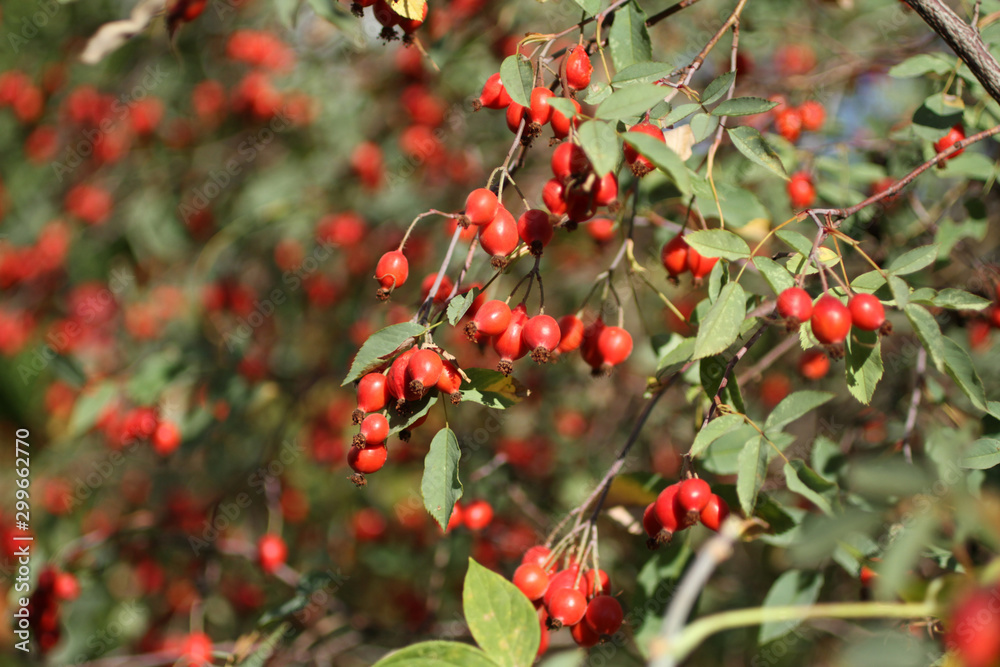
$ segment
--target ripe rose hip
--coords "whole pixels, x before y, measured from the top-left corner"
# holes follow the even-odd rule
[[[798,366],[800,374],[805,378],[811,380],[817,380],[825,377],[829,370],[830,366],[830,361],[826,353],[821,350],[814,349],[805,351],[799,359]]]
[[[473,319],[465,328],[467,336],[474,341],[479,334],[487,336],[496,336],[502,334],[510,323],[511,311],[508,305],[503,301],[494,299],[486,302],[480,307]]]
[[[598,342],[600,335],[607,326],[600,317],[591,324],[585,327],[582,336],[580,347],[581,357],[596,373],[603,363],[603,358],[598,347]]]
[[[408,388],[413,393],[422,396],[426,390],[436,385],[439,379],[443,369],[442,359],[438,353],[429,349],[423,349],[417,351],[409,360],[407,367]]]
[[[522,120],[526,120],[527,110],[525,107],[516,102],[512,101],[508,104],[505,115],[506,123],[510,131],[515,134],[518,132]]]
[[[589,219],[596,213],[597,207],[593,191],[589,190],[582,186],[571,186],[567,191],[565,197],[567,209],[566,213],[570,221],[574,223],[579,223]],[[571,229],[576,229],[574,225]]]
[[[523,340],[523,330],[528,318],[526,312],[525,306],[521,303],[512,312],[511,320],[503,333],[493,338],[493,348],[500,357],[497,369],[506,376],[512,372],[512,362],[526,355],[529,351]]]
[[[529,600],[534,601],[542,598],[549,584],[549,576],[540,565],[533,563],[526,563],[519,566],[515,571],[512,578],[514,584]]]
[[[946,151],[958,142],[964,140],[966,137],[963,124],[959,123],[954,126],[940,139],[933,145],[935,152],[940,153]],[[964,152],[964,147],[947,158],[949,159],[956,157]],[[945,164],[946,160],[942,160],[938,163],[941,167]]]
[[[600,643],[600,637],[591,627],[587,622],[580,622],[570,628],[571,636],[576,644],[582,648],[590,648]],[[544,629],[542,634],[547,635]]]
[[[496,216],[488,225],[480,227],[479,236],[480,244],[485,252],[492,257],[492,263],[497,269],[505,264],[505,257],[515,250],[519,242],[517,224],[513,217],[506,208],[500,206]]]
[[[178,448],[181,442],[181,433],[176,424],[170,421],[161,421],[157,426],[152,439],[154,451],[161,456],[167,456]]]
[[[436,387],[439,391],[448,396],[453,404],[458,404],[461,400],[460,388],[462,383],[462,377],[458,371],[457,367],[450,361],[442,359],[443,367],[439,378]]]
[[[872,294],[859,293],[854,295],[850,300],[848,305],[853,325],[858,328],[865,331],[878,331],[885,321],[885,312],[882,303]]]
[[[581,46],[574,46],[568,50],[564,58],[565,66],[565,83],[570,89],[579,91],[585,89],[589,86],[593,70],[593,66],[587,53],[585,48]]]
[[[824,106],[819,101],[811,100],[800,105],[798,109],[801,119],[802,128],[808,131],[817,131],[821,129],[825,121],[826,113]]]
[[[471,530],[476,531],[482,530],[490,524],[493,518],[494,514],[493,508],[487,501],[480,499],[471,502],[463,507],[462,514],[462,519],[465,526]]]
[[[589,569],[583,577],[583,586],[585,595],[589,597],[602,594],[606,595],[610,595],[611,588],[609,575],[603,570],[599,570]],[[597,587],[595,592],[595,586]]]
[[[561,627],[575,625],[583,619],[587,606],[586,598],[580,591],[574,588],[560,588],[555,591],[547,605],[550,617],[549,625],[555,630]]]
[[[370,474],[376,472],[382,468],[386,461],[387,457],[387,450],[385,444],[380,444],[360,449],[356,448],[351,448],[348,453],[348,462],[350,466],[356,473],[365,474]]]
[[[470,193],[467,198],[465,208],[465,215],[471,224],[479,226],[489,224],[493,220],[497,213],[499,202],[495,193],[488,189],[484,188],[478,188]]]
[[[360,433],[354,439],[354,447],[360,447],[373,446],[384,442],[388,436],[389,430],[389,425],[387,420],[384,415],[377,413],[373,413],[365,417],[360,426]]]
[[[540,256],[544,247],[551,241],[554,231],[548,212],[538,209],[532,209],[527,211],[518,219],[517,226],[519,236],[530,248],[533,255]]]
[[[802,171],[792,175],[786,187],[791,206],[795,209],[807,208],[814,203],[816,195],[815,189],[810,176]]]
[[[386,252],[378,261],[374,276],[381,286],[379,293],[380,298],[386,299],[391,291],[403,285],[408,277],[408,263],[404,254],[400,250]]]
[[[582,176],[587,174],[592,168],[588,157],[580,146],[571,142],[563,142],[556,147],[551,158],[551,167],[555,178],[562,181],[571,176]]]
[[[797,108],[788,107],[781,112],[775,114],[775,127],[781,136],[791,143],[795,143],[800,137],[803,124],[801,113]]]
[[[630,355],[633,348],[633,343],[630,335],[625,329],[615,326],[603,328],[597,340],[598,350],[602,359],[601,370],[608,373],[611,368],[625,361]]]
[[[615,236],[615,222],[608,218],[595,218],[585,226],[590,237],[598,244],[605,244],[611,241]]]
[[[560,216],[566,213],[567,209],[564,197],[565,188],[562,182],[555,177],[546,182],[542,192],[542,200],[545,205],[553,215]]]
[[[575,108],[575,113],[572,117],[568,117],[556,108],[552,107],[552,115],[550,123],[554,136],[558,139],[564,139],[569,135],[571,126],[576,127],[579,123],[579,115],[582,109],[579,103],[573,99],[569,100]]]
[[[624,153],[626,161],[637,178],[643,177],[654,169],[653,164],[645,157],[639,154],[637,150],[625,142],[624,147]],[[635,125],[627,132],[645,134],[653,137],[665,144],[666,142],[662,129],[648,122],[643,122]]]
[[[783,318],[795,324],[807,321],[811,318],[813,310],[812,299],[806,291],[798,287],[786,288],[778,297],[777,302],[777,313]]]
[[[531,318],[526,322],[522,334],[524,344],[530,351],[532,360],[538,363],[545,363],[549,361],[550,353],[558,347],[561,336],[559,323],[549,315],[541,314]]]
[[[580,318],[573,314],[564,315],[558,322],[560,331],[560,340],[556,349],[560,353],[566,353],[574,351],[580,347],[583,339],[584,325]]]
[[[689,246],[682,235],[677,235],[663,246],[661,253],[661,261],[664,267],[667,271],[671,279],[675,279],[684,272],[688,270],[688,256]]]
[[[551,120],[553,109],[549,103],[549,99],[554,96],[553,92],[546,87],[538,86],[533,89],[530,98],[530,106],[528,112],[529,118],[532,124],[543,125],[547,124]]]
[[[406,373],[409,360],[416,351],[416,348],[410,348],[395,359],[391,365],[387,375],[387,388],[390,396],[394,397],[399,401],[414,400],[417,398],[410,393],[408,389],[408,381],[406,377]]]
[[[656,514],[656,501],[648,504],[643,513],[642,522],[645,531],[650,539],[649,544],[652,546],[655,542],[659,533],[663,530],[663,526],[660,522]]]
[[[618,183],[616,173],[610,172],[600,179],[594,198],[595,202],[598,206],[611,206],[617,203],[618,191]]]
[[[488,78],[484,86],[478,101],[478,105],[492,109],[503,109],[508,107],[511,103],[511,99],[504,86],[501,80],[500,73],[498,72]]]
[[[712,530],[717,532],[720,528],[722,524],[729,515],[729,508],[727,502],[717,495],[713,494],[709,499],[709,501],[700,514],[700,519],[703,525]]]
[[[609,595],[598,595],[589,602],[585,614],[585,624],[589,625],[598,635],[612,635],[620,629],[624,619],[623,609],[617,599]]]
[[[689,246],[687,254],[687,267],[694,277],[696,285],[700,284],[699,281],[711,273],[719,258],[707,258],[701,255],[693,248]]]
[[[842,304],[840,300],[830,295],[824,295],[815,303],[811,321],[812,331],[818,341],[826,345],[841,344],[846,338],[852,325],[851,314],[848,308]]]
[[[381,373],[374,372],[367,374],[360,379],[358,386],[357,397],[358,409],[364,413],[376,412],[383,409],[386,405],[389,397],[388,386],[386,376]]]
[[[273,534],[266,534],[260,538],[257,545],[258,559],[264,572],[269,574],[273,573],[282,565],[286,562],[287,554],[287,546],[284,541],[279,535]]]
[[[654,510],[656,518],[667,534],[667,541],[673,533],[688,527],[689,523],[687,517],[678,511],[678,506],[676,502],[676,497],[680,487],[678,482],[665,488],[657,497]]]
[[[708,503],[712,493],[710,486],[705,480],[697,478],[690,478],[681,483],[676,496],[676,500],[680,510],[690,515],[692,514],[696,515],[700,513]]]
[[[547,561],[551,555],[551,550],[542,545],[535,545],[528,549],[522,558],[521,564],[534,563],[544,568]]]
[[[1000,659],[1000,613],[997,609],[997,598],[1000,592],[994,588],[990,590],[980,589],[966,595],[959,600],[951,615],[948,631],[945,636],[945,645],[958,656],[963,667],[993,667]]]

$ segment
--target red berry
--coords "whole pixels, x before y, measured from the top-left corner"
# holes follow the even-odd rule
[[[553,178],[546,182],[542,192],[542,200],[545,205],[553,215],[560,216],[566,213],[567,208],[564,197],[565,188],[562,182],[557,178]]]
[[[869,587],[877,575],[877,573],[868,566],[864,565],[860,567],[859,578],[861,585],[865,587]]]
[[[530,98],[530,107],[528,111],[528,115],[531,122],[540,125],[545,125],[551,120],[553,109],[549,103],[549,99],[553,97],[553,92],[546,87],[538,86],[533,89]]]
[[[405,34],[409,35],[416,31],[424,22],[426,20],[428,13],[428,6],[425,2],[423,9],[421,18],[407,18],[401,17],[398,22]]]
[[[181,433],[177,425],[170,421],[162,421],[158,425],[152,439],[154,451],[161,456],[167,456],[178,448],[181,442]]]
[[[817,131],[821,129],[825,121],[826,113],[824,106],[817,101],[811,100],[802,104],[798,109],[800,115],[802,128],[808,131]]]
[[[490,223],[496,215],[499,207],[499,202],[496,195],[491,190],[484,188],[478,188],[470,193],[467,198],[465,208],[465,214],[471,224],[476,225],[485,225]]]
[[[615,236],[615,222],[608,218],[595,218],[589,222],[586,227],[588,233],[593,240],[599,244],[604,244],[610,242]]]
[[[516,102],[511,101],[507,107],[505,117],[506,123],[510,131],[515,134],[518,132],[521,122],[526,116],[526,108]]]
[[[799,360],[798,365],[800,374],[805,378],[811,380],[817,380],[825,377],[829,370],[830,366],[830,361],[826,353],[821,350],[813,349],[803,353]]]
[[[408,387],[414,394],[421,394],[428,389],[436,385],[443,369],[443,365],[440,355],[435,351],[428,349],[423,349],[416,352],[410,359],[407,366],[407,378],[409,382]]]
[[[811,318],[813,310],[812,299],[806,291],[798,287],[786,288],[778,297],[777,302],[777,311],[780,316],[785,319],[800,323],[807,321]]]
[[[416,348],[411,348],[400,355],[394,360],[387,374],[387,386],[389,394],[398,400],[414,400],[418,397],[413,396],[408,390],[408,381],[406,377],[406,372],[409,360],[416,351]]]
[[[555,137],[559,139],[563,139],[569,136],[571,125],[575,127],[579,124],[579,115],[582,109],[579,103],[574,99],[569,99],[575,108],[575,114],[571,117],[567,117],[560,111],[553,107],[552,110],[552,115],[550,123]]]
[[[542,598],[549,584],[549,576],[540,565],[533,563],[526,563],[519,566],[515,571],[512,578],[514,584],[529,600],[534,601]]]
[[[388,436],[389,430],[389,425],[386,417],[378,413],[374,413],[365,417],[361,424],[360,431],[365,447],[379,444],[384,442]]]
[[[520,237],[531,249],[533,255],[540,255],[543,249],[552,239],[554,229],[547,212],[539,209],[532,209],[527,211],[518,219],[517,228]]]
[[[959,601],[951,615],[950,626],[945,636],[945,643],[948,648],[956,653],[964,667],[991,667],[1000,660],[1000,613],[997,609],[996,601],[999,591],[995,588],[991,590],[978,590],[965,596]]]
[[[493,348],[501,359],[497,369],[505,375],[509,375],[512,370],[512,362],[526,355],[529,351],[523,340],[523,330],[528,318],[523,303],[514,309],[509,325],[502,334],[493,338]]]
[[[882,303],[872,294],[861,293],[853,295],[848,304],[853,325],[861,330],[870,331],[878,331],[885,321],[885,312]]]
[[[603,570],[596,570],[592,569],[587,571],[583,578],[584,590],[586,596],[590,597],[602,594],[609,595],[611,590],[609,575]]]
[[[55,577],[53,592],[58,599],[66,601],[74,600],[79,596],[80,590],[79,582],[73,574],[66,572],[58,572]]]
[[[690,478],[681,483],[676,496],[676,501],[683,512],[690,513],[699,514],[707,505],[712,494],[711,487],[705,480],[697,478]]]
[[[508,107],[511,103],[511,99],[504,86],[501,80],[500,73],[498,72],[488,78],[480,95],[479,102],[482,106],[493,109],[503,109]]]
[[[580,318],[572,314],[561,317],[558,323],[560,331],[560,340],[556,349],[561,353],[566,353],[574,351],[580,347],[583,339],[584,325]]]
[[[492,521],[494,514],[492,506],[486,501],[479,499],[471,502],[463,507],[462,516],[463,522],[468,529],[475,531],[479,531],[487,527]]]
[[[563,142],[557,146],[552,155],[551,166],[555,178],[562,181],[571,176],[582,176],[588,173],[592,168],[588,157],[579,145],[569,142]]]
[[[568,87],[573,90],[583,90],[589,86],[593,70],[593,66],[587,53],[585,48],[581,46],[573,46],[566,54],[564,58],[565,68],[565,82]]]
[[[476,332],[489,336],[496,336],[502,334],[510,323],[511,311],[508,305],[503,301],[494,299],[484,303],[477,312],[472,323]]]
[[[585,624],[589,625],[598,635],[612,635],[620,629],[624,619],[623,609],[617,599],[609,595],[600,595],[590,600],[585,613]]]
[[[492,222],[480,228],[479,235],[480,244],[485,252],[495,259],[504,257],[512,252],[517,247],[519,240],[517,224],[507,209],[501,206]]]
[[[358,386],[357,396],[358,408],[365,413],[375,412],[381,410],[386,406],[389,396],[387,379],[385,375],[376,372],[367,374],[360,379]]]
[[[597,346],[604,365],[611,367],[618,365],[629,357],[633,348],[633,343],[630,335],[625,329],[615,326],[605,327],[598,337]]]
[[[595,201],[598,206],[609,206],[617,201],[618,191],[618,183],[616,173],[610,172],[602,178],[598,184],[597,190],[594,196]]]
[[[549,357],[549,353],[557,348],[560,342],[561,334],[559,325],[555,319],[548,315],[541,314],[531,318],[526,322],[522,334],[523,343],[531,353],[532,359],[538,363],[545,363]]]
[[[205,633],[191,633],[184,640],[181,646],[182,660],[192,667],[201,667],[205,665],[211,664],[212,658],[213,645],[211,640]]]
[[[551,550],[544,546],[540,545],[535,545],[528,549],[522,558],[521,564],[534,563],[544,568],[547,561],[551,555]]]
[[[946,134],[933,145],[935,152],[940,153],[946,151],[959,141],[964,140],[966,136],[963,125],[960,123],[950,129]],[[964,147],[949,157],[949,159],[956,157],[964,152]],[[946,161],[943,160],[938,163],[943,166]]]
[[[653,171],[654,167],[652,163],[645,157],[641,155],[630,144],[624,143],[624,153],[626,161],[630,166],[635,176],[640,178]],[[644,122],[634,125],[628,132],[642,133],[655,138],[665,144],[666,142],[662,129],[648,122]]]
[[[656,503],[655,501],[646,506],[644,511],[642,521],[644,529],[649,537],[655,539],[663,527],[656,514]]]
[[[574,588],[560,588],[555,591],[547,605],[550,617],[556,627],[575,625],[581,621],[586,613],[587,603],[585,596],[578,590]]]
[[[718,531],[725,520],[729,515],[729,508],[727,502],[717,495],[713,494],[709,499],[709,501],[700,514],[700,519],[703,525],[714,531]]]
[[[826,345],[842,343],[846,339],[852,323],[851,314],[848,308],[842,304],[840,300],[830,295],[824,295],[815,303],[811,321],[812,331],[818,341]]]
[[[549,586],[543,598],[543,603],[546,607],[550,607],[551,601],[557,591],[563,589],[574,589],[583,594],[582,580],[574,587],[579,571],[579,567],[574,564],[568,568],[558,572],[550,577],[550,581]]]
[[[798,109],[789,107],[780,112],[775,114],[775,126],[779,134],[789,142],[794,143],[799,139],[803,124],[802,116]]]
[[[286,562],[287,554],[287,546],[283,539],[278,535],[274,534],[266,534],[260,538],[257,545],[258,557],[261,567],[265,573],[272,574],[282,565]]]
[[[591,627],[587,622],[581,622],[571,627],[570,633],[575,643],[582,648],[590,648],[597,645],[600,641],[600,637]],[[543,629],[543,634],[546,634]]]
[[[680,487],[680,483],[675,483],[660,492],[655,503],[655,510],[656,517],[662,526],[664,530],[671,534],[687,527],[690,525],[686,516],[678,511],[678,506],[676,502],[676,497]]]
[[[665,244],[661,251],[661,261],[671,278],[675,278],[688,270],[688,258],[689,246],[682,235],[678,235]]]
[[[719,258],[707,258],[701,255],[693,248],[689,247],[687,255],[687,267],[691,272],[696,281],[700,280],[709,274],[717,262]]]
[[[403,285],[408,277],[408,263],[404,254],[400,250],[386,252],[378,261],[375,272],[375,278],[379,283],[383,290],[390,291]]]
[[[581,355],[585,362],[594,369],[599,369],[603,362],[603,358],[598,347],[598,342],[600,335],[606,326],[602,319],[598,318],[595,322],[585,327],[582,336],[580,347]]]
[[[567,209],[566,213],[570,220],[577,223],[582,222],[590,218],[596,213],[597,207],[594,192],[581,186],[572,186],[566,191],[565,198]]]
[[[349,451],[348,456],[348,462],[351,468],[357,473],[368,474],[373,473],[381,469],[385,463],[387,458],[387,450],[384,443],[373,446],[367,447],[360,449],[352,447]]]
[[[786,187],[790,202],[792,208],[799,209],[808,207],[814,203],[816,195],[815,189],[810,176],[802,171],[792,175]]]
[[[443,367],[439,378],[436,384],[436,388],[444,394],[451,396],[452,403],[457,403],[461,400],[460,388],[463,380],[456,366],[450,361],[442,359]]]

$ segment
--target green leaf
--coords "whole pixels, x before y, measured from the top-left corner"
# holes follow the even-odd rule
[[[911,57],[892,67],[888,72],[891,77],[898,78],[913,78],[929,73],[941,75],[947,74],[952,70],[954,65],[937,54],[921,54]]]
[[[937,257],[938,252],[938,248],[937,244],[930,244],[912,249],[897,257],[892,261],[886,269],[888,273],[896,275],[906,275],[914,273],[934,263]]]
[[[947,288],[942,290],[934,297],[933,301],[934,305],[943,308],[958,310],[981,310],[991,305],[991,301],[963,290],[954,288]]]
[[[960,346],[948,337],[943,337],[943,359],[946,373],[955,381],[970,400],[974,406],[983,411],[987,411],[987,400],[984,386],[967,352]]]
[[[129,397],[137,404],[151,404],[156,402],[169,382],[184,366],[178,351],[173,348],[148,357],[142,361],[129,379],[126,385],[126,391]]]
[[[721,437],[741,426],[744,424],[744,418],[739,415],[723,415],[711,421],[703,428],[697,434],[689,450],[689,456],[695,458],[705,451],[710,445]]]
[[[803,256],[807,256],[811,253],[813,242],[800,233],[788,229],[777,231],[775,234],[778,238]]]
[[[763,607],[786,606],[809,606],[816,602],[823,584],[823,577],[820,573],[795,570],[789,570],[781,574],[771,587],[763,602]],[[758,644],[762,645],[775,640],[784,636],[796,628],[802,623],[801,619],[794,619],[786,621],[773,621],[763,623],[760,628],[758,638]]]
[[[621,150],[618,136],[614,129],[606,122],[597,120],[584,122],[577,130],[578,138],[598,177],[602,177],[613,170],[617,165]]]
[[[633,64],[652,60],[652,52],[651,41],[645,23],[646,15],[639,6],[637,2],[631,2],[616,12],[614,22],[608,33],[608,42],[612,60],[616,70],[621,71]]]
[[[707,106],[713,104],[721,99],[726,93],[736,77],[736,73],[732,71],[723,74],[714,79],[706,88],[703,93],[701,101],[702,105]]]
[[[296,20],[302,0],[275,0],[275,12],[283,26],[289,29],[294,29]]]
[[[699,113],[692,117],[690,122],[690,126],[695,142],[701,142],[713,133],[717,128],[720,122],[718,118],[704,113]]]
[[[529,394],[526,389],[512,376],[505,376],[496,370],[479,368],[469,368],[464,370],[470,381],[463,383],[460,389],[461,400],[480,404],[495,409],[506,409],[518,403]]]
[[[699,326],[694,347],[693,358],[698,359],[720,353],[736,340],[746,315],[746,296],[744,290],[738,283],[732,282],[723,287],[717,300]]]
[[[777,154],[765,140],[758,130],[748,126],[741,126],[726,129],[734,145],[742,154],[753,162],[767,169],[782,178],[788,180],[783,164]]]
[[[973,152],[967,152],[959,156],[948,159],[944,167],[935,171],[940,178],[959,178],[975,180],[986,182],[994,178],[996,167],[993,161],[983,153]]]
[[[888,278],[888,282],[896,304],[896,308],[901,309],[905,309],[908,304],[910,296],[910,290],[908,285],[902,279],[895,275],[890,274]]]
[[[344,22],[348,19],[352,20],[353,24],[356,25],[357,21],[344,6],[340,5],[336,0],[306,0],[317,16],[335,24],[342,29],[344,29],[350,26]]]
[[[429,451],[425,458],[421,490],[425,508],[438,523],[442,529],[446,529],[456,502],[462,497],[463,489],[459,476],[459,462],[461,453],[456,436],[450,428],[445,427],[438,431],[431,443]]]
[[[933,362],[939,370],[943,369],[943,362],[944,340],[937,322],[933,316],[922,306],[915,304],[910,304],[905,307],[904,311],[910,323],[921,342],[930,355]]]
[[[885,278],[877,271],[873,270],[862,274],[857,277],[851,282],[851,286],[854,291],[859,291],[869,293],[873,293],[886,283]]]
[[[845,362],[845,371],[848,389],[859,402],[866,405],[870,403],[876,387],[883,374],[883,365],[881,357],[881,344],[877,332],[855,331],[854,336],[849,336],[845,342],[846,351]]]
[[[752,516],[759,491],[765,480],[766,476],[769,445],[765,444],[764,436],[755,433],[744,445],[738,457],[737,493],[742,510],[748,517]]]
[[[388,420],[390,428],[389,435],[394,435],[407,428],[418,420],[424,417],[436,403],[439,395],[435,392],[425,396],[418,401],[407,403],[407,411],[402,415],[394,410],[390,410],[388,414]]]
[[[650,160],[660,170],[669,175],[679,190],[687,196],[691,191],[691,184],[688,170],[681,157],[664,143],[644,134],[633,132],[626,132],[622,136],[625,142],[635,148],[637,152]]]
[[[601,119],[612,120],[631,118],[644,113],[666,96],[666,91],[663,87],[652,84],[644,83],[633,85],[617,90],[613,94],[600,104],[596,111],[596,117]]]
[[[499,667],[496,663],[480,649],[471,645],[448,641],[428,641],[412,645],[391,653],[377,662],[373,667]]]
[[[657,364],[657,375],[674,372],[690,360],[693,353],[695,338],[679,338],[676,344],[665,346],[659,350]]]
[[[804,497],[817,506],[826,514],[830,516],[834,515],[833,504],[836,500],[837,485],[823,478],[817,473],[806,465],[805,461],[797,460],[792,460],[784,465],[784,473],[788,489]]]
[[[561,113],[569,119],[577,114],[576,108],[569,99],[560,97],[553,97],[549,99],[549,103],[552,108]]]
[[[964,105],[961,100],[949,95],[947,96],[943,93],[937,93],[927,98],[924,102],[913,114],[913,123],[917,125],[943,131],[947,130],[962,120]]]
[[[280,647],[292,629],[291,623],[285,622],[278,625],[252,652],[239,662],[237,663],[238,667],[264,667],[267,663],[274,655],[278,647]]]
[[[711,113],[715,116],[743,116],[763,113],[777,106],[777,103],[766,99],[755,97],[741,97],[723,101],[714,108]]]
[[[613,93],[613,88],[609,85],[602,82],[592,83],[586,90],[582,98],[578,98],[581,103],[585,103],[589,105],[598,105]]]
[[[534,606],[517,587],[503,577],[487,569],[470,558],[463,590],[463,604],[466,621],[473,636],[481,648],[501,667],[523,667],[533,664],[540,641],[540,627]]]
[[[784,398],[772,411],[765,423],[764,428],[765,432],[779,430],[815,409],[831,400],[835,394],[819,391],[807,390],[793,393]]]
[[[701,108],[701,105],[696,103],[690,103],[677,106],[666,116],[659,120],[663,126],[669,126],[675,124],[687,117]]]
[[[349,373],[340,386],[345,386],[382,365],[402,345],[410,339],[422,334],[427,328],[423,325],[413,322],[406,322],[386,327],[376,332],[366,340],[354,358]]]
[[[652,83],[664,78],[674,70],[674,66],[668,63],[648,61],[636,63],[618,71],[611,79],[611,84],[617,88],[639,83]],[[694,104],[695,109],[700,105]]]
[[[516,53],[503,60],[500,69],[501,81],[513,101],[525,107],[530,107],[530,98],[534,85],[534,75],[530,61],[524,59]]]
[[[934,512],[918,513],[912,520],[904,522],[900,531],[875,568],[879,575],[875,580],[874,591],[876,599],[886,601],[895,600],[904,588],[912,570],[929,544],[933,543],[933,534],[937,525],[937,519]]]
[[[753,263],[758,269],[765,280],[776,295],[795,285],[793,276],[786,268],[768,257],[758,256],[752,259]]]
[[[447,314],[448,322],[454,326],[465,314],[471,306],[476,297],[483,291],[478,288],[474,288],[463,294],[456,295],[450,302],[447,309]]]
[[[594,16],[600,9],[602,0],[574,0],[584,11],[588,17]]]
[[[716,257],[731,260],[750,258],[750,249],[745,240],[731,231],[720,229],[711,229],[709,230],[700,230],[690,233],[685,236],[687,243],[703,256],[711,258]]]
[[[300,578],[296,586],[295,595],[283,602],[280,606],[265,613],[258,621],[258,627],[263,627],[276,620],[288,617],[300,611],[313,604],[312,599],[317,592],[328,588],[333,584],[339,587],[339,583],[335,581],[331,573],[314,571],[305,574]]]
[[[95,424],[104,408],[114,398],[118,391],[117,387],[112,382],[105,382],[100,384],[94,389],[83,392],[74,404],[68,427],[68,437],[76,438],[92,428]]]
[[[989,438],[981,438],[972,443],[964,452],[958,463],[959,467],[970,469],[988,469],[1000,464],[1000,440]]]

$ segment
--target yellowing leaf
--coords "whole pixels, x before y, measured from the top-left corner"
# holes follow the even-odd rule
[[[423,19],[427,5],[426,0],[390,0],[391,9],[400,16],[411,19]]]
[[[668,147],[680,156],[681,160],[685,161],[692,156],[692,146],[695,142],[694,134],[691,129],[690,125],[684,125],[664,132],[664,138]]]

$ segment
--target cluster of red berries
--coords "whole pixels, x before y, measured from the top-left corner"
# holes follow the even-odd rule
[[[713,493],[709,484],[701,478],[692,477],[672,484],[661,491],[656,500],[645,508],[643,515],[643,526],[648,536],[647,544],[651,550],[669,542],[673,534],[689,527],[699,521],[708,528],[717,532],[729,514],[729,508],[725,500]]]
[[[109,448],[120,449],[141,441],[149,441],[158,455],[167,456],[175,451],[182,443],[182,434],[177,424],[171,420],[161,419],[155,407],[143,406],[126,409],[117,401],[112,401],[103,409],[94,426],[102,431]]]
[[[70,230],[66,224],[57,219],[46,224],[39,233],[34,244],[17,246],[5,241],[0,243],[0,287],[7,288],[23,282],[28,283],[54,272],[62,266],[70,245]]]
[[[363,9],[367,7],[373,7],[374,18],[383,26],[380,36],[383,40],[390,41],[399,38],[394,28],[398,27],[404,32],[404,41],[410,41],[414,32],[426,21],[428,13],[428,3],[424,3],[421,18],[417,19],[408,18],[397,13],[387,0],[355,0],[351,7],[352,13],[358,17],[363,16]]]
[[[513,584],[536,606],[542,631],[538,656],[546,651],[550,641],[547,631],[568,627],[575,642],[581,647],[588,648],[609,640],[622,627],[624,616],[622,606],[611,593],[610,579],[605,571],[598,569],[587,569],[572,561],[562,570],[557,569],[558,556],[545,546],[538,545],[527,550],[512,577]]]
[[[665,244],[661,250],[661,261],[668,273],[670,280],[676,284],[679,276],[686,272],[690,272],[693,276],[696,285],[700,283],[711,271],[717,262],[719,258],[706,258],[689,246],[682,233]]]
[[[601,206],[613,211],[618,208],[618,183],[615,172],[610,172],[601,177],[597,176],[589,159],[581,147],[571,142],[563,142],[554,150],[551,160],[552,177],[543,187],[542,198],[546,206],[554,216],[567,216],[566,228],[570,230],[575,229],[577,224],[593,217]]]
[[[882,303],[873,294],[859,293],[852,296],[846,306],[837,298],[829,294],[822,295],[814,304],[811,296],[803,288],[793,287],[783,290],[777,300],[777,313],[783,319],[790,330],[796,329],[800,323],[809,321],[812,333],[821,344],[828,346],[838,346],[844,342],[852,326],[864,331],[878,331],[883,334],[891,333],[891,326],[887,321]]]
[[[29,599],[29,622],[34,636],[43,654],[51,650],[59,641],[61,635],[60,616],[60,603],[76,599],[80,592],[80,586],[76,578],[70,573],[59,571],[52,567],[46,567],[40,574],[35,590]]]
[[[782,96],[774,96],[770,100],[779,104],[771,111],[775,129],[779,134],[791,143],[797,142],[803,130],[808,131],[819,131],[825,122],[826,114],[824,106],[817,101],[809,100],[797,107],[789,106]]]

